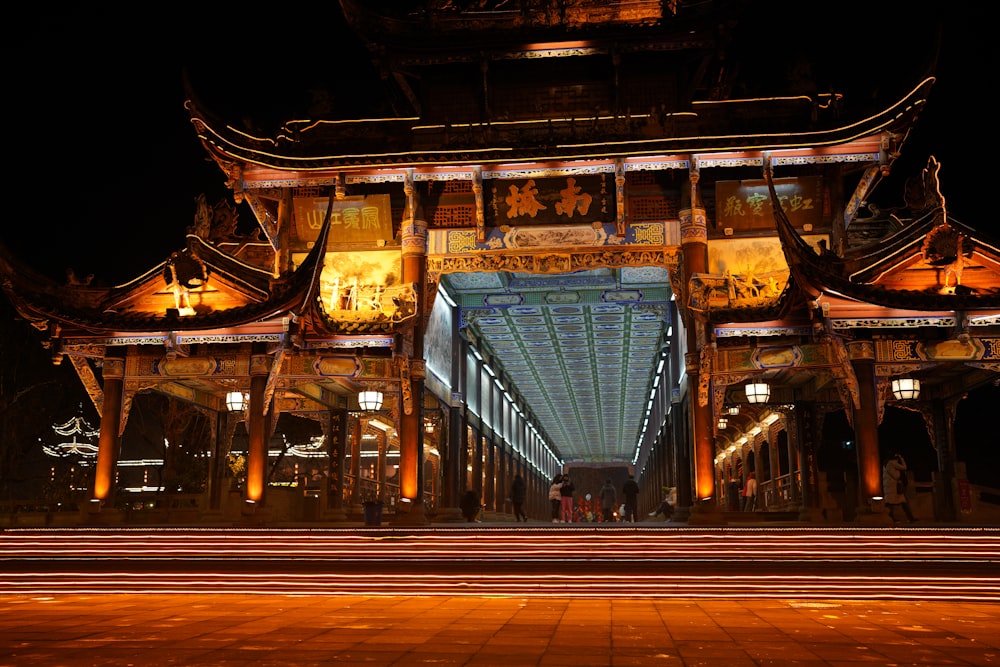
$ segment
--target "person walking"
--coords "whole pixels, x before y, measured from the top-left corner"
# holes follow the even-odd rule
[[[561,489],[563,481],[563,474],[557,474],[554,478],[549,490],[548,499],[549,497],[551,508],[551,518],[553,523],[559,523],[561,512]]]
[[[727,490],[727,507],[728,511],[739,511],[741,508],[741,498],[745,493],[745,488],[741,491],[739,483],[734,477],[730,476],[730,478],[726,488]]]
[[[755,477],[755,472],[749,472],[744,488],[742,503],[742,507],[743,511],[756,511],[756,503],[758,483]]]
[[[573,512],[574,506],[573,495],[575,488],[569,476],[564,474],[562,486],[560,488],[560,500],[561,514],[560,518],[562,523],[570,523],[574,522],[574,517]]]
[[[899,523],[895,516],[895,508],[900,506],[908,520],[911,524],[916,521],[909,506],[906,495],[907,477],[907,467],[905,461],[899,452],[894,452],[883,467],[883,494],[890,519],[895,523]]]
[[[526,481],[520,473],[516,473],[511,484],[511,498],[516,521],[522,521],[527,522],[528,518],[524,511],[523,507],[526,499],[527,490]]]
[[[601,504],[602,514],[602,520],[605,522],[614,522],[614,513],[617,501],[617,495],[616,490],[610,478],[609,477],[599,491],[599,496]]]
[[[630,474],[623,487],[625,514],[622,521],[637,522],[637,499],[639,491],[638,485],[634,478],[634,474]]]

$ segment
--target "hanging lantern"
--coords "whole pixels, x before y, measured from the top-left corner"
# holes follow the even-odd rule
[[[231,412],[243,412],[247,403],[247,397],[243,392],[235,391],[231,391],[226,394],[226,407]]]
[[[727,411],[730,416],[734,416],[739,414],[740,413],[740,409],[738,405],[734,406],[732,406],[728,407]]]
[[[748,403],[765,403],[769,400],[770,394],[770,386],[766,383],[749,383],[744,387]]]
[[[383,393],[379,391],[367,390],[359,392],[358,399],[360,408],[364,411],[377,411],[381,409],[383,402]]]
[[[891,381],[891,389],[894,396],[897,400],[916,400],[920,394],[920,384],[919,380],[912,378],[899,378]]]
[[[727,428],[728,424],[728,419],[725,417],[720,417],[718,420],[718,428],[719,430],[723,430]]]

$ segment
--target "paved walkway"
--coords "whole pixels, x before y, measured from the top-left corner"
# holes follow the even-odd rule
[[[873,601],[709,600],[625,600],[518,597],[442,597],[103,594],[43,596],[0,595],[0,667],[73,666],[284,666],[341,665],[581,666],[670,665],[735,667],[755,665],[855,666],[932,665],[1000,665],[1000,604]]]

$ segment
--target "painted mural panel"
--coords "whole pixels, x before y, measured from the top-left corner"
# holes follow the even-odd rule
[[[768,237],[720,239],[711,240],[708,245],[708,273],[715,275],[744,275],[748,274],[763,278],[770,276],[787,278],[788,268],[778,237]],[[830,241],[827,234],[802,235],[802,238],[819,253],[819,240]]]
[[[396,321],[412,316],[415,306],[416,294],[412,284],[401,282],[401,255],[399,249],[327,253],[320,279],[322,301],[328,313],[339,320]],[[295,260],[301,261],[302,255]]]
[[[776,237],[713,240],[709,242],[708,255],[708,272],[693,274],[689,288],[688,306],[694,310],[703,311],[720,308],[759,306],[779,296],[786,286],[789,272],[781,247],[780,240]],[[814,248],[819,248],[819,240],[827,240],[827,235],[802,236]]]

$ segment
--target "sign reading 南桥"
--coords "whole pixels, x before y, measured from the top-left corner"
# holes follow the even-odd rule
[[[559,177],[504,179],[496,179],[491,182],[490,217],[489,224],[518,226],[561,223],[587,223],[612,220],[615,213],[614,180],[606,174],[590,174]]]
[[[368,196],[353,196],[334,201],[331,216],[330,244],[349,243],[372,243],[380,240],[391,241],[393,237],[390,199],[389,195],[372,195]],[[294,203],[295,227],[298,237],[303,241],[313,241],[317,239],[327,212],[329,199],[325,197],[296,198]]]
[[[745,180],[741,181],[720,181],[716,183],[716,208],[717,226],[721,228],[732,228],[735,232],[773,228],[775,223],[769,190],[764,180]],[[823,218],[823,204],[822,181],[821,177],[775,179],[775,190],[784,212],[792,224],[799,229],[808,224],[815,228],[821,225]]]

